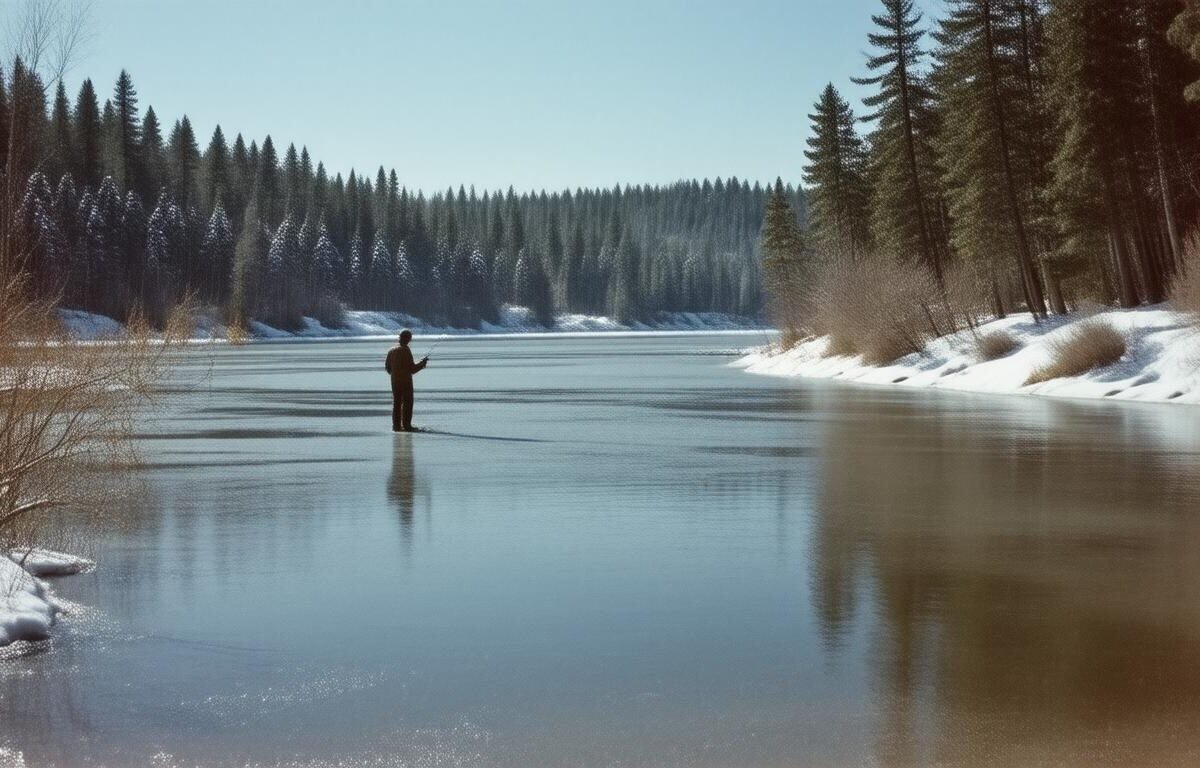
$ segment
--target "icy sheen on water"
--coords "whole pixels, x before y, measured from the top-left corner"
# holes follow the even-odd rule
[[[468,339],[444,342],[418,383],[417,422],[448,434],[391,435],[382,342],[296,343],[201,352],[175,377],[182,386],[142,436],[147,465],[136,493],[89,531],[99,569],[55,584],[74,607],[49,642],[0,654],[0,765],[21,755],[27,765],[732,766],[1195,766],[1200,758],[1200,410],[1188,407],[1095,405],[758,379],[728,366],[733,348],[762,342],[752,335],[572,339]]]

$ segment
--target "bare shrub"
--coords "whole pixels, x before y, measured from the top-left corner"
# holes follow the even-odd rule
[[[1188,238],[1184,248],[1184,262],[1183,269],[1174,279],[1169,290],[1169,297],[1171,305],[1177,310],[1200,315],[1200,231],[1195,231]]]
[[[983,361],[991,361],[1005,357],[1017,350],[1022,345],[1008,331],[992,331],[987,333],[976,335],[974,339],[975,352],[977,357]]]
[[[345,310],[341,302],[332,296],[326,295],[317,300],[308,313],[323,326],[330,329],[342,328],[346,327],[346,319]]]
[[[1065,377],[1078,376],[1097,368],[1117,362],[1125,354],[1127,347],[1124,336],[1109,322],[1096,318],[1090,318],[1078,322],[1063,331],[1060,337],[1048,342],[1052,358],[1048,364],[1035,370],[1027,380],[1026,384],[1034,384]]]
[[[0,547],[13,546],[32,536],[31,519],[46,510],[93,507],[101,484],[86,476],[89,470],[133,461],[132,434],[135,416],[152,393],[153,386],[177,342],[191,334],[192,323],[188,311],[172,312],[162,336],[151,336],[148,323],[135,321],[124,334],[86,342],[72,337],[60,325],[53,302],[28,298],[25,276],[0,276]]]
[[[954,322],[945,306],[945,296],[934,278],[924,267],[873,258],[853,261],[845,259],[831,260],[817,275],[810,289],[806,308],[809,326],[814,334],[829,336],[828,355],[858,354],[870,365],[883,365],[909,354],[922,351],[927,341],[954,330]]]
[[[50,91],[61,80],[90,36],[92,0],[18,0],[7,5],[5,58],[11,60],[17,56],[33,71],[37,72]]]
[[[956,263],[944,268],[942,301],[934,303],[942,314],[940,326],[954,330],[965,328],[974,328],[994,315],[990,280],[971,264]]]

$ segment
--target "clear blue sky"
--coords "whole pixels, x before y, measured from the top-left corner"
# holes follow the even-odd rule
[[[461,183],[481,188],[555,189],[735,175],[754,180],[799,180],[811,104],[828,80],[858,97],[848,77],[865,73],[866,35],[879,0],[474,0],[96,0],[92,38],[67,79],[72,98],[81,78],[89,75],[106,96],[122,66],[131,72],[143,107],[153,105],[166,127],[186,111],[204,148],[217,122],[228,134],[260,139],[269,132],[282,153],[289,142],[305,145],[332,173],[395,167],[404,185],[429,191]]]

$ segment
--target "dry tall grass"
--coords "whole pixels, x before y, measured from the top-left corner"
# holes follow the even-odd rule
[[[974,341],[976,356],[983,361],[991,361],[1005,357],[1018,349],[1021,345],[1008,331],[992,331],[987,333],[976,335]]]
[[[808,330],[815,335],[826,335],[830,338],[829,355],[858,354],[870,365],[887,364],[909,354],[921,352],[929,340],[975,325],[986,310],[986,295],[965,271],[950,272],[940,286],[931,273],[922,267],[876,258],[832,261],[818,273],[807,293],[804,309]]]
[[[53,303],[29,298],[23,276],[0,277],[0,548],[25,542],[34,528],[36,516],[49,510],[94,505],[99,483],[89,482],[87,471],[132,460],[131,434],[136,414],[152,395],[152,386],[164,368],[168,354],[191,333],[191,319],[185,310],[173,312],[163,333],[152,339],[147,323],[134,321],[126,334],[87,342],[74,339],[61,327]]]
[[[1109,322],[1094,318],[1078,322],[1061,332],[1061,336],[1047,343],[1053,358],[1049,363],[1035,370],[1026,381],[1027,385],[1045,382],[1053,379],[1082,375],[1094,369],[1117,362],[1125,354],[1127,346],[1124,336]]]

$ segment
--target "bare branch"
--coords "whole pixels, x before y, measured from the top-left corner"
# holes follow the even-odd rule
[[[93,0],[17,0],[8,9],[6,24],[6,59],[20,58],[29,69],[38,73],[47,91],[53,90],[68,71],[90,34]]]

